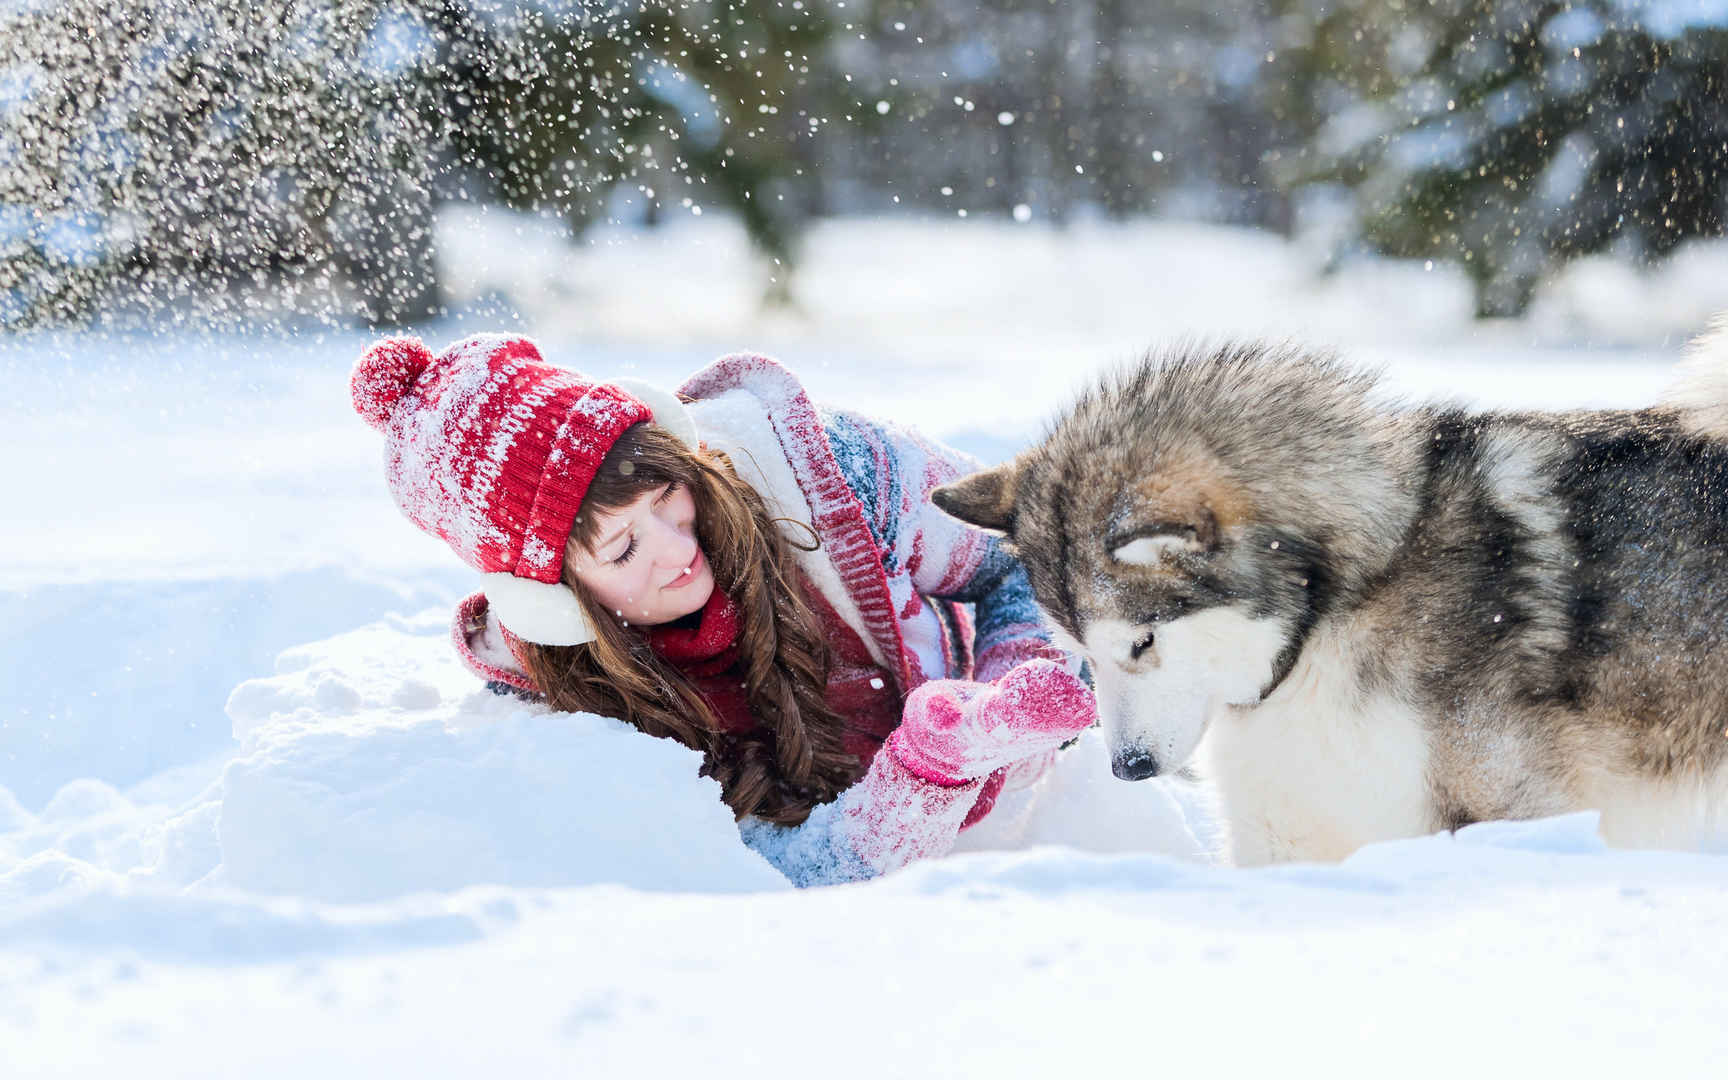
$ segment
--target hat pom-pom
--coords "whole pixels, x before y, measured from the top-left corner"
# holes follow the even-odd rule
[[[432,353],[418,337],[386,337],[370,346],[356,363],[351,376],[351,392],[354,408],[369,425],[381,431],[386,427],[397,404],[432,361]]]

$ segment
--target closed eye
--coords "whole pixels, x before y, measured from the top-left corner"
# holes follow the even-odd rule
[[[625,550],[616,558],[611,561],[612,565],[621,566],[629,562],[633,557],[637,550],[637,541],[636,537],[632,536]]]
[[[629,543],[624,551],[617,557],[609,561],[611,565],[620,566],[627,564],[634,556],[637,550],[637,539],[633,534]],[[658,505],[664,503],[680,489],[681,483],[677,481],[670,481],[654,500],[654,504]]]

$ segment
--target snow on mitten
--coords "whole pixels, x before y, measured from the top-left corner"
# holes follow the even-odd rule
[[[868,872],[860,877],[872,877],[891,872],[913,861],[947,855],[989,783],[982,779],[953,784],[933,783],[900,762],[892,753],[877,753],[863,780],[843,793],[835,805],[834,836]]]
[[[913,773],[934,783],[952,785],[987,776],[996,769],[1056,748],[1093,724],[1097,716],[1094,693],[1075,676],[1050,660],[1036,659],[1020,664],[991,685],[946,679],[926,682],[907,696],[901,724],[887,740],[887,749]]]

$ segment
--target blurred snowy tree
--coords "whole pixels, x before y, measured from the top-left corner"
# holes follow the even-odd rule
[[[1103,0],[1057,3],[1052,0],[853,0],[830,52],[830,64],[848,77],[857,122],[833,134],[825,148],[836,163],[824,185],[833,200],[874,207],[895,203],[949,212],[999,212],[1060,221],[1087,205],[1117,216],[1148,212],[1280,226],[1287,218],[1283,192],[1265,183],[1262,155],[1283,140],[1283,123],[1275,113],[1283,93],[1262,78],[1268,21],[1261,0]]]
[[[424,315],[437,305],[429,248],[429,130],[415,118],[425,107],[375,54],[379,3],[110,3],[72,0],[64,4],[15,8],[0,24],[0,65],[13,89],[0,120],[0,204],[11,223],[0,271],[0,310],[9,326],[170,311],[240,318],[272,293],[286,309],[394,320]]]
[[[800,223],[814,215],[894,209],[1060,222],[1091,210],[1115,217],[1146,213],[1286,229],[1319,192],[1349,201],[1352,242],[1395,254],[1458,259],[1477,277],[1483,312],[1519,311],[1548,267],[1603,247],[1635,259],[1659,258],[1686,237],[1720,232],[1728,164],[1728,36],[1716,0],[697,0],[297,0],[251,8],[241,0],[70,0],[0,7],[0,325],[203,314],[232,321],[301,316],[392,323],[440,312],[433,220],[444,201],[495,202],[561,216],[575,231],[596,218],[648,224],[717,207],[739,215],[762,250],[790,263]]]
[[[705,0],[677,3],[634,0],[623,4],[546,4],[445,19],[442,28],[451,45],[440,79],[452,125],[451,149],[466,174],[483,173],[491,193],[514,207],[557,210],[578,227],[607,209],[607,192],[621,184],[644,221],[717,205],[738,212],[756,243],[772,256],[790,260],[796,221],[806,214],[809,201],[783,196],[814,181],[797,143],[819,137],[825,73],[811,59],[831,30],[817,0]]]
[[[293,0],[281,5],[251,5],[239,0],[144,0],[115,7],[92,0],[19,6],[0,15],[0,321],[7,326],[164,316],[235,322],[290,315],[396,324],[440,311],[432,223],[438,201],[467,198],[560,213],[577,226],[607,212],[614,189],[624,184],[649,218],[663,208],[696,213],[711,202],[736,209],[768,252],[788,257],[792,236],[782,188],[808,181],[794,147],[819,125],[790,104],[811,94],[809,50],[821,42],[827,24],[801,0],[641,0],[609,5],[540,0]]]
[[[1728,14],[1709,5],[1642,0],[1368,0],[1316,13],[1309,43],[1286,59],[1326,122],[1288,176],[1341,179],[1353,189],[1361,235],[1375,249],[1392,254],[1453,259],[1465,265],[1478,285],[1478,310],[1487,316],[1523,311],[1542,276],[1568,258],[1608,249],[1635,261],[1659,259],[1688,237],[1721,235],[1728,206],[1728,28]]]

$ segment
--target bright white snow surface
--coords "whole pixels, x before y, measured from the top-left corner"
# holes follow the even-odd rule
[[[1251,1068],[1353,1075],[1707,1074],[1728,1050],[1720,993],[1728,963],[1728,857],[1603,851],[1589,814],[1365,848],[1343,865],[1236,871],[1173,855],[1208,824],[1198,802],[1111,779],[1094,745],[1083,744],[1032,824],[994,835],[1013,850],[956,855],[867,885],[795,892],[743,846],[691,753],[599,717],[559,715],[486,693],[452,659],[446,610],[472,577],[396,515],[382,487],[378,438],[349,411],[344,378],[365,334],[263,335],[210,341],[170,335],[32,338],[0,347],[1,398],[0,663],[0,1076],[452,1076],[1067,1075],[1087,1067],[1232,1076]],[[1445,267],[1369,262],[1317,279],[1307,248],[1239,231],[1154,223],[1125,228],[863,223],[825,225],[810,239],[797,316],[756,310],[760,277],[734,226],[714,219],[651,234],[611,232],[564,251],[531,219],[453,215],[440,228],[458,303],[506,302],[556,361],[671,383],[723,350],[761,348],[793,365],[818,397],[917,426],[993,460],[1025,444],[1078,383],[1145,347],[1184,335],[1291,334],[1385,367],[1398,390],[1513,406],[1643,405],[1661,389],[1681,341],[1728,301],[1724,250],[1699,246],[1654,276],[1592,262],[1549,284],[1529,320],[1476,325],[1461,277]],[[431,344],[502,324],[496,316],[429,329]]]

